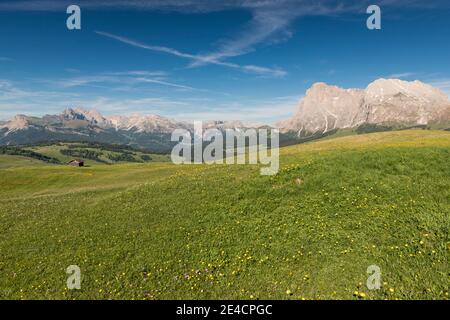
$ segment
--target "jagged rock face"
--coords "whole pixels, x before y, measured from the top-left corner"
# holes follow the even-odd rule
[[[113,116],[109,118],[111,122],[113,127],[118,130],[134,131],[141,132],[151,132],[170,133],[174,130],[178,128],[184,128],[188,126],[186,124],[156,115],[148,115],[144,116],[140,115],[133,115],[131,116]]]
[[[81,120],[87,121],[90,125],[96,125],[102,127],[111,127],[111,121],[101,115],[98,111],[94,110],[86,110],[82,108],[74,108],[76,109],[66,108],[60,117],[62,121]]]
[[[306,97],[300,102],[295,116],[287,121],[277,124],[284,131],[298,131],[299,135],[318,132],[319,131],[325,132],[337,128],[344,128],[353,127],[363,122],[362,115],[360,112],[360,107],[363,103],[364,95],[364,90],[356,89],[349,89],[345,90],[335,86],[329,86],[323,83],[317,83],[306,92]]]
[[[17,115],[10,121],[6,122],[2,125],[0,125],[0,129],[5,129],[5,135],[9,134],[18,130],[24,130],[29,128],[30,124],[27,117],[24,115]]]
[[[367,112],[367,123],[380,124],[387,124],[394,123],[406,125],[423,125],[448,121],[450,120],[449,116],[450,104],[447,95],[438,89],[419,81],[409,82],[398,80],[389,80],[381,79],[372,83],[367,87],[365,97],[365,105]]]
[[[334,129],[353,128],[366,124],[408,126],[450,122],[450,103],[446,94],[431,86],[418,81],[410,82],[392,79],[390,80],[380,79],[370,84],[366,89],[343,89],[321,83],[316,84],[307,91],[305,98],[301,101],[293,118],[276,124],[283,132],[294,131],[298,132],[299,136],[329,131]]]

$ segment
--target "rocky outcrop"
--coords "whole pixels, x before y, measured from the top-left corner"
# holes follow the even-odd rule
[[[315,84],[307,91],[305,97],[300,103],[294,116],[290,119],[276,124],[284,132],[297,132],[299,136],[307,136],[318,132],[325,133],[335,129],[355,128],[364,124],[404,127],[418,125],[442,124],[450,122],[450,102],[447,95],[438,89],[419,81],[410,82],[394,79],[379,79],[370,84],[366,89],[344,89],[322,83]]]
[[[142,132],[148,133],[151,132],[165,133],[169,133],[173,132],[176,128],[186,128],[187,124],[156,115],[133,115],[129,116],[113,116],[109,118],[112,125],[116,130],[120,130]]]
[[[0,124],[0,129],[4,129],[4,135],[6,135],[14,132],[20,130],[25,130],[29,128],[30,127],[30,123],[27,116],[23,115],[16,115],[13,119],[1,125]]]
[[[73,109],[68,107],[60,116],[61,120],[63,121],[80,120],[87,121],[89,124],[94,125],[101,127],[111,127],[111,121],[107,118],[103,116],[96,110],[88,110],[81,108],[77,108]]]

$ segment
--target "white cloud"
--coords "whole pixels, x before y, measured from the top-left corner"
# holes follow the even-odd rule
[[[49,112],[56,111],[55,106],[59,106],[58,103],[72,99],[78,99],[79,95],[75,93],[25,89],[20,88],[12,81],[0,79],[0,119],[3,120],[11,119],[15,114],[22,113],[32,115],[41,115],[45,112]]]
[[[91,100],[87,99],[83,100],[72,100],[69,104],[83,107],[87,109],[95,109],[105,114],[111,115],[116,113],[120,114],[141,113],[155,113],[159,114],[166,113],[167,109],[184,107],[188,105],[188,104],[184,102],[162,97],[154,98],[124,99],[102,97],[98,97]]]
[[[288,118],[296,106],[290,105],[273,105],[273,106],[246,108],[230,108],[206,110],[203,112],[180,112],[172,114],[171,117],[181,120],[188,121],[207,121],[211,120],[232,121],[239,120],[237,121],[256,122],[266,124],[271,124],[277,121]],[[273,121],[275,117],[276,121]]]
[[[396,79],[410,78],[418,74],[414,73],[415,72],[405,72],[403,73],[396,73],[388,75],[387,78]]]
[[[61,105],[60,110],[67,106],[79,106],[88,109],[95,109],[107,115],[118,114],[131,114],[135,113],[148,114],[156,114],[175,119],[185,121],[202,120],[200,121],[217,120],[237,120],[270,124],[283,119],[289,118],[294,112],[300,98],[297,96],[289,96],[285,97],[274,97],[265,101],[245,100],[233,100],[227,103],[219,103],[215,101],[206,99],[185,98],[175,99],[164,97],[153,98],[155,97],[132,99],[124,99],[116,98],[98,97],[91,99],[72,99]]]
[[[278,121],[286,119],[292,116],[300,99],[300,96],[286,96],[284,97],[275,97],[262,101],[249,100],[243,101],[241,99],[225,103],[215,104],[210,102],[207,104],[199,106],[193,111],[192,110],[172,113],[170,116],[179,120],[193,121],[197,120],[201,121],[216,120],[231,121],[235,120],[267,124],[273,124]]]
[[[171,82],[167,80],[167,75],[165,72],[155,71],[156,72],[148,71],[125,71],[123,72],[110,72],[94,75],[80,76],[57,80],[58,81],[42,81],[45,82],[49,82],[61,88],[70,88],[83,86],[102,87],[101,84],[115,84],[123,87],[126,86],[134,86],[140,84],[151,83],[162,86],[185,90],[200,90],[190,86]],[[103,88],[118,89],[110,87],[103,86]]]
[[[123,37],[104,32],[97,33],[140,48],[169,54],[191,60],[190,67],[196,67],[207,64],[214,64],[267,76],[282,77],[286,75],[286,71],[279,68],[272,68],[249,65],[240,65],[235,63],[225,62],[226,59],[246,54],[255,50],[256,46],[263,44],[272,44],[291,38],[292,32],[288,29],[295,19],[306,16],[334,16],[345,13],[354,12],[364,12],[372,0],[350,0],[346,1],[336,0],[223,0],[219,1],[203,0],[109,0],[78,0],[77,4],[83,8],[98,9],[106,9],[156,10],[166,12],[201,13],[240,9],[251,13],[251,20],[241,28],[241,32],[225,40],[221,39],[221,44],[217,50],[206,54],[199,55],[184,53],[175,49],[167,47],[148,45]],[[63,0],[59,1],[41,0],[1,1],[0,10],[13,11],[52,11],[65,9],[72,2]],[[379,5],[384,6],[436,8],[434,7],[448,7],[448,0],[435,0],[432,4],[417,0],[380,0]]]
[[[126,76],[143,76],[162,77],[166,77],[167,75],[167,73],[163,71],[156,71],[138,70],[131,70],[133,71],[113,72],[106,72],[105,74],[111,75]]]
[[[82,107],[86,109],[95,109],[106,115],[117,114],[122,114],[141,113],[146,114],[150,113],[155,114],[166,114],[172,110],[178,110],[181,108],[188,107],[190,104],[181,100],[180,101],[162,97],[151,97],[135,99],[123,98],[110,98],[104,97],[82,98],[75,96],[64,96],[62,93],[60,96],[49,99],[32,99],[25,101],[21,100],[13,101],[6,101],[0,97],[0,120],[8,120],[12,118],[17,114],[24,114],[32,116],[41,116],[44,114],[58,114],[68,107]]]
[[[201,0],[191,1],[168,0],[164,1],[133,1],[125,3],[120,1],[110,1],[108,6],[116,6],[121,5],[139,9],[187,12],[209,12],[236,9],[246,10],[251,13],[251,19],[247,24],[241,27],[241,31],[227,39],[221,39],[219,48],[212,52],[204,54],[190,54],[171,48],[146,44],[124,37],[105,32],[98,31],[99,34],[130,45],[153,51],[160,52],[191,60],[189,67],[197,67],[209,64],[213,64],[267,76],[282,77],[286,75],[286,71],[279,68],[271,68],[252,65],[241,65],[225,61],[229,58],[247,54],[255,50],[258,45],[265,45],[277,43],[288,39],[293,35],[289,28],[298,17],[313,16],[332,16],[352,12],[364,12],[371,0],[346,1],[330,0],[254,0],[241,1],[237,0],[219,1]],[[385,0],[380,2],[386,6],[404,5],[407,0]],[[408,0],[409,4],[415,5],[416,1]]]
[[[4,80],[0,79],[0,101],[11,101],[21,99],[34,99],[39,98],[41,99],[57,97],[61,97],[62,93],[55,91],[33,90],[25,90],[20,88],[13,82],[8,80]],[[63,93],[67,96],[68,95],[72,95],[74,94]]]
[[[0,120],[7,120],[20,113],[35,116],[40,116],[44,114],[58,114],[67,107],[82,107],[86,109],[96,109],[107,115],[116,114],[129,114],[133,113],[156,114],[181,120],[237,120],[264,123],[271,123],[291,116],[300,97],[295,96],[275,97],[265,100],[253,100],[240,97],[229,97],[229,102],[224,103],[221,99],[217,100],[213,95],[209,97],[190,95],[186,97],[176,98],[144,95],[138,98],[131,98],[118,96],[112,97],[85,95],[66,92],[44,91],[25,90],[18,87],[12,82],[5,80],[0,80]]]
[[[125,43],[129,45],[147,50],[169,54],[174,56],[191,60],[197,63],[197,65],[212,64],[218,65],[235,69],[239,69],[248,72],[255,73],[261,75],[267,75],[277,77],[282,77],[286,75],[286,72],[284,70],[277,68],[270,68],[252,65],[239,65],[239,64],[221,61],[217,58],[209,56],[196,55],[182,52],[176,49],[160,46],[150,45],[127,38],[122,36],[116,35],[109,33],[100,31],[96,31],[97,34]],[[189,66],[196,66],[196,64],[192,64]]]
[[[435,87],[440,89],[450,95],[450,79],[446,78],[441,78],[443,79],[436,79],[429,82],[431,85]]]

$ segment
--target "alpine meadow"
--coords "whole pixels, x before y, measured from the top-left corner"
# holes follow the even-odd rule
[[[260,176],[258,166],[238,165],[196,165],[176,166],[169,163],[98,165],[82,168],[65,167],[8,155],[0,156],[2,183],[0,208],[2,232],[0,246],[2,257],[1,298],[13,299],[321,299],[448,299],[448,266],[450,247],[450,131],[411,130],[327,139],[281,149],[279,174],[270,177]],[[82,290],[67,290],[64,269],[74,261],[83,269]],[[382,289],[371,291],[366,288],[367,266],[375,263],[383,269]]]
[[[268,319],[326,313],[348,315],[391,314],[385,306],[401,308],[403,317],[448,305],[450,285],[450,32],[450,2],[446,0],[10,0],[0,0],[0,255],[0,303],[11,303],[16,316],[23,311],[38,316],[37,306],[45,307],[45,316],[81,316],[88,305],[125,318],[134,313],[180,319]],[[61,304],[62,313],[52,309]]]

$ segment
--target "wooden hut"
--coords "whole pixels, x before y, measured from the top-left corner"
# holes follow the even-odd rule
[[[83,167],[84,165],[84,161],[80,160],[75,160],[75,159],[70,161],[69,160],[68,165],[72,166]]]

